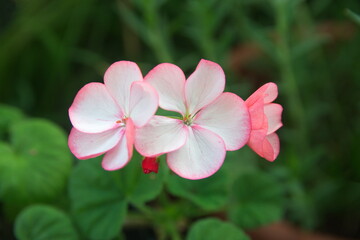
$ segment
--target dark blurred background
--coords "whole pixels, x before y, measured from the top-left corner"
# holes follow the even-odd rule
[[[284,127],[278,131],[282,145],[279,157],[272,165],[259,158],[255,159],[257,166],[284,182],[287,199],[283,206],[284,211],[283,220],[309,231],[317,231],[348,238],[360,238],[360,44],[360,18],[355,13],[360,14],[360,0],[205,0],[154,0],[63,0],[59,1],[41,0],[0,0],[0,102],[19,108],[29,116],[46,118],[56,123],[68,132],[71,126],[66,112],[78,90],[88,82],[101,81],[106,68],[115,61],[128,60],[138,63],[144,74],[161,62],[171,62],[181,67],[187,75],[193,71],[201,58],[217,62],[224,68],[227,78],[227,90],[237,93],[244,99],[264,83],[271,81],[279,85],[279,96],[276,101],[284,106],[283,119]]]

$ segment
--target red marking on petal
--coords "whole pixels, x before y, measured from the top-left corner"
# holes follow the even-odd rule
[[[152,172],[158,173],[159,164],[156,157],[145,157],[142,163],[143,172],[146,174],[148,174]]]

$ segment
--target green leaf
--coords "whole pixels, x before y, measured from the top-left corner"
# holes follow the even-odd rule
[[[15,234],[17,239],[20,240],[77,240],[78,238],[77,233],[74,228],[68,216],[63,212],[55,208],[49,206],[43,205],[33,205],[23,210],[19,215],[16,220],[15,225]]]
[[[49,121],[37,119],[38,120],[27,120],[18,122],[12,125],[10,132],[10,136],[11,144],[0,143],[0,191],[1,197],[4,202],[5,209],[9,217],[13,217],[24,207],[32,203],[39,202],[46,202],[56,199],[63,192],[72,163],[69,151],[68,150],[66,137],[63,131],[58,127]]]
[[[357,14],[349,9],[346,9],[346,15],[359,25],[360,25],[360,15]]]
[[[24,117],[21,111],[18,109],[14,107],[2,104],[0,104],[0,139],[3,139],[4,137],[8,131],[10,125],[15,122],[18,121]]]
[[[124,193],[120,191],[114,179],[114,175],[117,172],[108,172],[102,169],[100,163],[100,158],[99,158],[79,163],[78,165],[73,171],[70,178],[69,191],[72,206],[72,211],[76,222],[83,234],[89,239],[105,240],[114,238],[119,232],[125,217],[126,216],[127,204]]]
[[[163,174],[161,170],[158,174],[143,174],[140,160],[140,156],[134,153],[133,159],[121,170],[112,172],[103,170],[101,166],[101,157],[81,162],[74,170],[70,179],[70,196],[73,210],[76,221],[82,231],[90,239],[110,239],[118,235],[126,215],[127,206],[128,202],[139,203],[143,203],[154,199],[162,190],[163,182],[162,178]]]
[[[220,239],[227,240],[250,240],[250,238],[244,234],[244,232],[232,224],[213,218],[209,218],[207,219],[201,220],[193,224],[187,236],[186,240],[216,240]]]
[[[150,201],[157,197],[161,193],[163,186],[163,180],[166,173],[166,168],[161,164],[159,168],[159,174],[152,173],[148,174],[144,174],[141,165],[143,157],[136,152],[135,151],[131,160],[125,167],[117,172],[116,179],[119,183],[119,187],[126,197],[130,202],[138,203],[142,203]]]
[[[211,211],[216,210],[224,206],[227,200],[227,176],[225,175],[225,171],[219,171],[211,177],[205,179],[197,180],[196,181],[192,180],[185,179],[173,174],[174,175],[169,176],[167,184],[169,190],[173,195],[184,198],[191,201],[200,207],[205,210]]]
[[[258,227],[281,219],[283,212],[283,193],[281,185],[272,176],[259,172],[254,172],[252,173],[248,173],[241,176],[235,181],[232,190],[234,201],[234,206],[229,208],[229,218],[241,227],[245,229],[249,229]]]

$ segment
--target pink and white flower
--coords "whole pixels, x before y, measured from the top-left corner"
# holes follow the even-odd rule
[[[86,159],[95,157],[105,153],[102,163],[103,168],[107,170],[115,170],[124,167],[132,157],[135,129],[144,126],[155,113],[158,106],[158,96],[155,90],[147,83],[143,81],[142,73],[135,63],[126,61],[120,61],[111,65],[107,70],[104,77],[104,84],[95,82],[85,85],[77,94],[69,110],[69,116],[73,126],[68,141],[71,152],[79,159]]]
[[[269,161],[274,161],[277,157],[279,153],[280,149],[280,144],[278,135],[274,132],[282,126],[281,117],[283,109],[281,105],[272,103],[276,98],[278,94],[278,89],[276,83],[267,83],[261,87],[248,98],[245,102],[249,110],[251,121],[251,131],[249,140],[248,145],[259,155]]]
[[[216,172],[222,165],[227,151],[237,150],[246,144],[249,138],[250,128],[250,122],[249,113],[244,101],[233,93],[223,92],[225,84],[225,76],[221,67],[216,63],[202,59],[193,74],[186,80],[185,76],[181,69],[172,64],[164,63],[157,66],[147,74],[144,80],[155,88],[159,95],[159,106],[164,109],[181,113],[180,119],[159,116],[155,116],[143,127],[136,130],[135,141],[136,149],[143,155],[149,157],[156,156],[167,153],[167,162],[171,170],[182,177],[190,179],[200,179],[208,177]]]

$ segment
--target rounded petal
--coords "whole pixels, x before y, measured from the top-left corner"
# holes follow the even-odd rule
[[[252,129],[256,129],[267,128],[267,122],[265,116],[264,110],[264,106],[263,99],[258,99],[254,104],[249,107],[248,108],[250,116],[251,122],[251,127]]]
[[[132,120],[136,127],[141,127],[145,125],[155,113],[158,107],[158,96],[154,88],[147,83],[143,82],[134,82],[131,87],[130,104],[129,116],[130,116]]]
[[[102,166],[105,170],[110,171],[117,170],[124,167],[129,161],[131,159],[132,155],[132,151],[130,152],[129,153],[127,138],[125,134],[124,134],[118,144],[112,149],[106,153],[104,157],[102,162]]]
[[[272,82],[265,84],[253,93],[246,101],[247,106],[249,107],[251,106],[260,99],[263,99],[263,102],[264,104],[269,103],[273,101],[277,98],[278,94],[278,89],[276,84]]]
[[[133,62],[127,61],[120,61],[114,63],[109,67],[105,73],[104,77],[104,81],[107,88],[110,93],[124,112],[125,115],[128,115],[129,111],[130,93],[131,84],[135,81],[142,81],[143,79],[142,74],[137,64]]]
[[[210,130],[220,136],[224,141],[227,150],[231,151],[239,149],[246,144],[249,139],[251,127],[250,126],[250,119],[248,109],[244,102],[240,97],[235,94],[231,93],[223,93],[213,102],[201,110],[196,116],[194,123],[199,125],[204,128]]]
[[[97,133],[102,132],[116,127],[119,125],[115,122],[121,118],[122,114],[121,110],[108,92],[104,84],[100,83],[89,83],[82,88],[78,93],[75,98],[73,103],[69,109],[69,116],[73,126],[80,131],[88,133]]]
[[[186,102],[188,107],[189,113],[194,114],[199,110],[213,101],[224,91],[225,83],[225,75],[221,67],[217,64],[213,62],[202,59],[199,63],[195,71],[191,75],[186,82],[185,89]]]
[[[160,116],[154,116],[149,122],[149,123],[142,128],[136,129],[135,140],[135,146],[139,153],[140,153],[144,156],[150,157],[159,155],[176,150],[183,146],[187,138],[188,131],[186,127],[181,120]]]
[[[264,158],[269,161],[274,161],[277,157],[279,153],[280,149],[280,143],[278,135],[276,133],[272,133],[272,134],[266,136],[266,137],[263,143],[263,150]]]
[[[281,121],[281,117],[283,109],[281,105],[272,103],[270,104],[266,104],[264,107],[264,112],[267,119],[267,123],[268,127],[267,134],[270,134],[274,132],[280,128],[283,125]]]
[[[266,130],[264,129],[260,129],[256,130],[252,130],[250,134],[250,137],[248,143],[249,147],[259,155],[259,156],[264,157],[263,148],[263,142],[266,136]]]
[[[171,170],[183,178],[192,179],[200,179],[208,177],[215,173],[222,165],[226,154],[225,145],[221,137],[209,130],[196,126],[194,127],[189,127],[189,136],[184,146],[177,150],[167,154],[167,162]]]
[[[99,133],[85,133],[81,132],[74,128],[73,128],[69,136],[68,143],[69,147],[71,151],[77,158],[82,159],[86,159],[95,157],[100,155],[108,151],[116,146],[125,132],[124,128],[118,128]]]
[[[249,147],[259,155],[269,161],[274,161],[277,157],[279,153],[280,148],[280,144],[279,139],[276,133],[273,133],[269,135],[266,135],[266,132],[262,129],[260,130],[253,130],[251,133],[250,138],[248,143]]]
[[[183,72],[180,68],[173,64],[167,63],[163,63],[158,65],[154,68],[145,76],[144,80],[154,87],[158,93],[159,97],[159,106],[164,109],[171,111],[175,111],[185,115],[186,110],[185,103],[185,95],[184,91],[185,81],[185,76]]]

